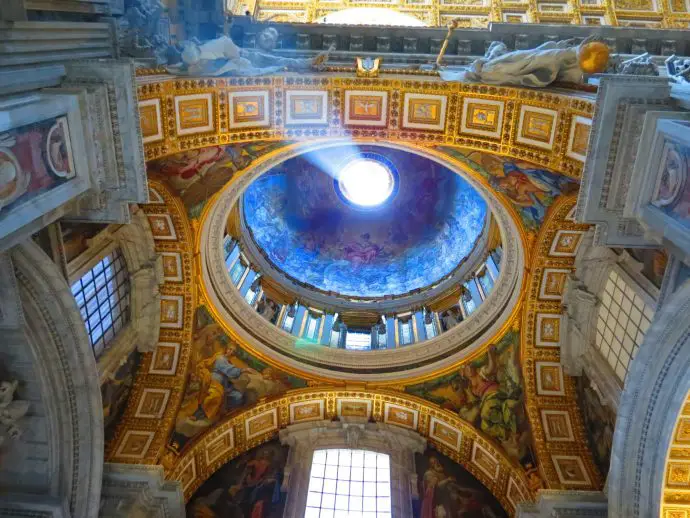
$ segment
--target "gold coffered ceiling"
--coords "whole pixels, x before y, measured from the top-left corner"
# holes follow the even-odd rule
[[[526,23],[547,23],[646,27],[653,28],[686,28],[690,22],[690,8],[685,0],[672,0],[668,2],[657,0],[578,0],[567,2],[548,0],[505,1],[501,0],[427,0],[375,1],[360,2],[319,0],[315,2],[305,0],[297,1],[251,0],[245,2],[235,1],[234,14],[243,14],[246,8],[260,21],[299,23],[312,23],[329,14],[352,8],[373,7],[390,9],[416,18],[428,26],[443,26],[455,19],[460,19],[460,27],[475,28],[486,27],[491,22]]]
[[[580,91],[571,95],[534,90],[443,82],[439,80],[379,79],[356,79],[316,76],[286,76],[232,79],[169,79],[139,86],[140,112],[147,161],[183,151],[202,147],[260,140],[299,141],[340,138],[369,138],[431,145],[446,144],[507,156],[533,163],[578,179],[581,174],[594,104],[594,96]]]

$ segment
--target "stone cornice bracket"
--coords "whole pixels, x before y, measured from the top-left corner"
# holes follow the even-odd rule
[[[102,222],[130,223],[129,203],[148,203],[148,187],[136,91],[134,64],[129,60],[86,60],[66,65],[65,87],[82,89],[85,93],[82,103],[82,120],[88,131],[86,138],[93,144],[87,147],[93,188],[81,197],[72,216],[80,220]]]
[[[650,242],[638,219],[624,216],[624,210],[631,186],[631,178],[639,147],[645,114],[650,111],[668,111],[672,109],[668,77],[602,75],[600,82],[590,138],[590,149],[595,150],[587,155],[583,172],[576,211],[576,219],[581,222],[597,224],[597,229],[594,238],[594,245],[619,246],[657,246],[655,241]]]

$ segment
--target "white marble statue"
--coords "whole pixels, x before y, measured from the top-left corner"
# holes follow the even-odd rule
[[[565,40],[557,42],[547,42],[534,49],[527,50],[509,51],[504,43],[496,41],[491,43],[484,57],[477,59],[464,70],[440,69],[439,74],[444,81],[476,82],[485,84],[509,86],[544,87],[556,81],[575,83],[582,83],[582,72],[578,64],[577,53],[580,45],[573,45],[572,40]],[[581,45],[589,41],[585,40]]]
[[[196,76],[256,76],[265,75],[287,70],[304,71],[320,67],[327,61],[332,48],[319,54],[313,58],[291,58],[279,56],[272,53],[277,43],[278,33],[273,27],[261,32],[257,39],[259,49],[244,49],[237,46],[227,35],[202,43],[194,41],[186,41],[182,43],[181,63],[168,66],[168,70],[173,74]]]
[[[0,443],[1,446],[8,438],[14,440],[20,438],[22,432],[18,425],[18,421],[25,416],[29,408],[29,402],[22,400],[15,400],[14,395],[19,382],[15,381],[0,381],[0,425]]]
[[[649,76],[658,76],[659,74],[657,67],[653,62],[649,53],[643,53],[643,54],[627,59],[617,54],[610,57],[606,73],[626,75]]]
[[[675,54],[666,59],[665,63],[668,74],[668,76],[678,83],[690,84],[690,59],[684,58],[678,58]]]

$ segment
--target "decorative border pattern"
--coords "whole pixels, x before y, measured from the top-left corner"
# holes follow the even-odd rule
[[[690,463],[687,459],[690,459],[690,393],[688,393],[674,427],[671,443],[669,449],[664,476],[664,481],[662,489],[662,497],[660,518],[690,518],[690,512]]]
[[[259,404],[242,412],[228,417],[190,443],[167,469],[165,478],[182,482],[185,500],[189,500],[199,486],[222,466],[237,456],[275,437],[278,430],[291,424],[291,409],[296,405],[319,401],[325,410],[324,418],[331,421],[338,413],[338,406],[344,401],[361,402],[371,407],[373,419],[382,423],[392,408],[416,416],[413,429],[432,443],[438,450],[463,466],[491,491],[511,516],[515,516],[517,503],[534,499],[523,470],[505,455],[502,449],[454,413],[439,408],[422,399],[396,392],[308,388],[292,391],[274,400]],[[463,438],[458,448],[453,448],[429,435],[432,422],[442,424],[449,429],[457,430]],[[249,424],[264,419],[266,424],[248,434]],[[389,424],[397,423],[388,419]],[[402,427],[410,429],[403,423]]]
[[[576,202],[576,196],[560,197],[552,206],[535,242],[521,329],[522,365],[528,417],[530,422],[541,475],[548,489],[601,489],[603,481],[592,456],[578,404],[574,378],[562,374],[562,395],[555,396],[539,390],[538,365],[558,365],[560,374],[560,347],[537,347],[537,319],[539,314],[560,314],[562,310],[560,298],[553,300],[544,300],[540,295],[545,270],[570,271],[574,268],[574,257],[551,257],[549,252],[557,238],[558,230],[586,231],[588,226],[566,220]],[[546,431],[542,417],[542,411],[568,412],[573,441],[565,441],[551,430]],[[562,463],[560,477],[552,455],[564,455],[575,457],[581,461],[586,480],[571,479],[563,470],[566,465]]]
[[[146,160],[150,160],[188,150],[214,145],[224,145],[256,140],[312,141],[316,138],[373,138],[418,144],[455,145],[469,149],[494,153],[529,162],[577,178],[581,176],[583,164],[579,157],[567,154],[572,121],[592,119],[595,98],[579,92],[575,95],[506,87],[444,82],[437,77],[423,80],[346,78],[303,75],[298,78],[275,76],[250,78],[172,79],[138,85],[139,102],[160,102],[160,121],[149,120],[154,111],[148,112],[147,127],[156,127],[159,121],[165,135],[165,139],[145,143]],[[184,135],[178,135],[175,97],[213,95],[213,131]],[[535,130],[523,132],[520,125],[525,113],[553,115],[546,141],[534,137]],[[438,100],[427,118],[421,103],[416,119],[408,109],[409,100]],[[311,101],[301,109],[305,119],[297,119],[291,104],[294,95],[311,96]],[[237,102],[243,97],[250,112],[238,115]],[[468,111],[470,106],[484,109],[468,122]]]
[[[193,236],[184,208],[179,200],[173,196],[163,183],[149,177],[149,184],[162,198],[165,204],[141,204],[141,209],[148,215],[164,215],[177,239],[155,240],[156,251],[160,253],[174,253],[180,255],[182,282],[165,281],[160,287],[161,300],[175,300],[178,304],[178,311],[175,320],[175,328],[161,325],[159,341],[154,352],[144,354],[139,367],[128,405],[112,440],[105,447],[105,457],[108,462],[151,464],[157,463],[174,425],[175,416],[183,395],[190,355],[194,312],[196,305],[196,287],[191,249]],[[152,390],[170,390],[170,395],[159,410],[163,418],[137,416],[138,406],[132,402],[140,402],[144,394]],[[142,451],[133,449],[131,432],[143,433],[150,438]],[[136,455],[129,452],[136,451]]]
[[[456,0],[442,0],[438,2],[423,2],[419,0],[402,0],[394,3],[383,3],[387,8],[418,19],[430,26],[446,26],[451,20],[458,20],[461,28],[486,29],[491,22],[626,26],[649,28],[686,28],[690,20],[690,6],[686,0],[674,0],[667,5],[655,0],[618,0],[614,2],[607,0],[575,0],[569,3],[556,2],[552,0],[538,0],[531,2],[524,0],[469,0],[461,3]],[[288,1],[270,0],[258,0],[255,7],[256,21],[298,23],[314,23],[318,20],[354,5],[343,0],[292,0]],[[244,15],[245,4],[237,3],[232,14]],[[367,5],[357,2],[356,7]]]

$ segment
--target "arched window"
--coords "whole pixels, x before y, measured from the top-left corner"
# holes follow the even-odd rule
[[[634,289],[632,284],[623,277],[622,272],[618,272],[614,269],[610,272],[601,297],[602,301],[598,313],[595,344],[616,374],[621,382],[625,381],[630,363],[637,353],[654,316],[654,311]]]
[[[130,318],[130,290],[129,277],[124,259],[120,248],[115,248],[110,253],[103,257],[76,281],[72,283],[71,290],[75,298],[88,333],[95,357],[99,358],[118,332],[126,325]]]
[[[322,449],[313,452],[308,492],[304,517],[309,518],[361,517],[374,518],[391,518],[391,480],[389,455],[372,451],[349,449]]]

